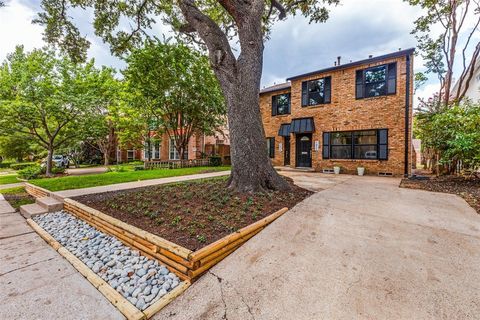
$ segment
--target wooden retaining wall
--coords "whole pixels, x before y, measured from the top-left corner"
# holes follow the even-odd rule
[[[76,269],[96,288],[129,320],[142,320],[151,318],[153,315],[164,307],[176,297],[186,290],[190,285],[190,281],[182,281],[179,285],[143,311],[139,310],[106,282],[89,268],[78,258],[65,248],[49,234],[44,230],[35,222],[31,219],[27,219],[27,223],[49,244],[61,255]]]
[[[25,189],[27,193],[36,198],[48,197],[49,196],[51,192],[43,188],[33,185],[29,183],[25,183]]]
[[[116,237],[128,246],[132,247],[140,251],[145,255],[156,259],[166,265],[171,271],[175,273],[183,280],[193,281],[238,248],[245,242],[259,232],[266,226],[288,210],[286,207],[278,211],[211,244],[201,249],[194,252],[160,237],[133,226],[103,213],[71,199],[67,198],[64,201],[64,210],[76,216],[102,231]]]

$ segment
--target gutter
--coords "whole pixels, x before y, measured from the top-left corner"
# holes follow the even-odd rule
[[[406,54],[406,84],[405,107],[405,150],[404,155],[405,153],[404,166],[404,177],[408,177],[409,167],[408,169],[409,163],[409,124],[410,102],[410,54]]]

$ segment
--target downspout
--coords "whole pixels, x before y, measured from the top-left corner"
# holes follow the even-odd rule
[[[409,124],[410,102],[410,57],[409,53],[406,57],[406,84],[405,107],[405,152],[404,167],[404,176],[408,178],[409,167],[408,169],[409,163]]]

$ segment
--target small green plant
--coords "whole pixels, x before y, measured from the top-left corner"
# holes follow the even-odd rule
[[[31,179],[36,179],[41,173],[41,167],[37,165],[30,166],[26,167],[18,171],[18,176],[22,179],[30,180]]]
[[[199,242],[204,243],[206,242],[206,238],[205,235],[197,235],[197,237],[196,237]]]
[[[182,217],[181,216],[177,216],[173,218],[172,223],[171,221],[172,226],[177,226],[180,222],[182,219]]]
[[[214,221],[215,218],[211,215],[209,215],[208,218],[209,221]]]
[[[155,222],[157,225],[161,225],[165,222],[163,218],[157,218],[156,220],[155,218]]]
[[[220,166],[222,163],[222,158],[219,156],[212,156],[209,158],[209,162],[210,166]]]

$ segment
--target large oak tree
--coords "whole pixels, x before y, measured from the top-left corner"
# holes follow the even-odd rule
[[[68,14],[70,8],[93,8],[95,33],[110,44],[114,53],[121,54],[133,46],[140,44],[159,16],[184,37],[208,49],[210,63],[219,82],[226,101],[231,144],[232,173],[229,182],[229,187],[245,192],[252,192],[271,189],[289,189],[288,184],[276,173],[268,157],[264,132],[259,109],[259,93],[262,70],[264,44],[273,23],[289,15],[302,14],[314,22],[322,22],[328,19],[328,5],[337,4],[340,0],[166,0],[139,0],[117,1],[93,0],[42,0],[42,10],[35,22],[45,25],[45,39],[50,43],[55,43],[78,60],[84,60],[88,43],[80,33]],[[131,30],[127,31],[123,28],[119,28],[120,21],[131,20]],[[238,54],[234,54],[234,49],[238,49]]]

